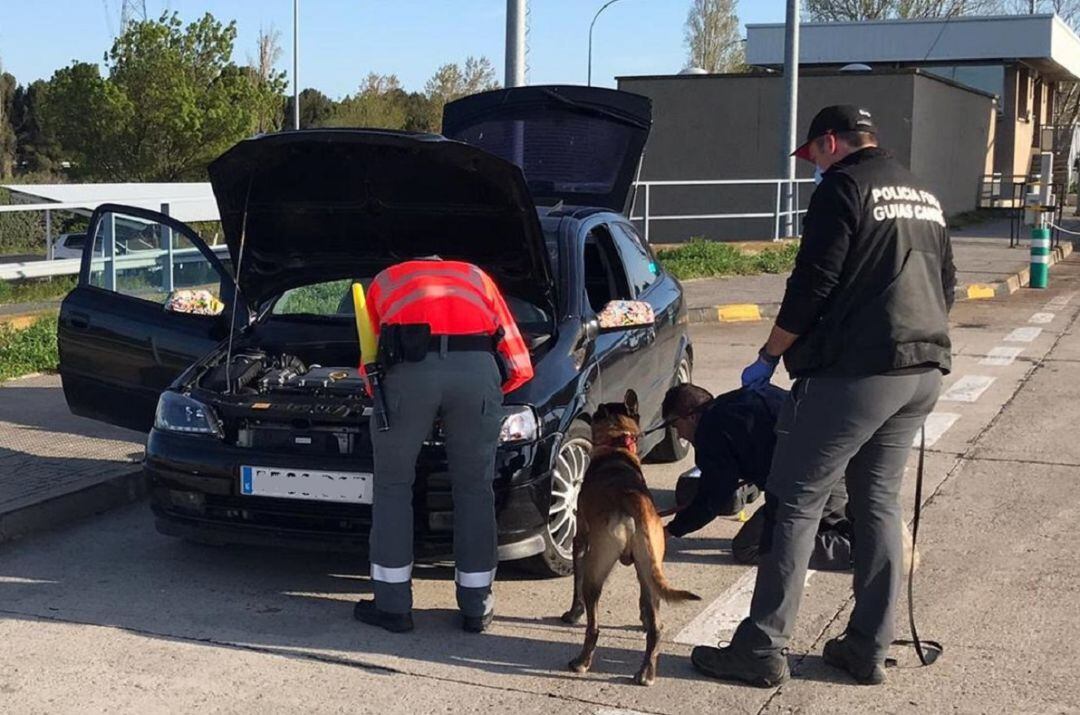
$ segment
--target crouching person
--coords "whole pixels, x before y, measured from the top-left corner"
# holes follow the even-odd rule
[[[744,525],[732,541],[732,556],[741,563],[754,564],[771,547],[772,525],[776,510],[775,500],[769,496],[766,482],[776,441],[775,430],[777,416],[788,392],[772,385],[756,390],[741,389],[715,397],[701,387],[687,384],[674,387],[666,394],[663,404],[663,420],[673,425],[681,437],[694,444],[696,466],[700,476],[696,478],[682,477],[677,493],[680,497],[677,513],[665,528],[672,537],[683,537],[702,528],[719,515],[738,512],[731,504],[741,501],[738,491],[760,489],[766,493],[766,501]],[[819,570],[846,570],[851,568],[851,527],[846,517],[847,495],[844,482],[840,480],[831,494],[819,527],[810,567]]]

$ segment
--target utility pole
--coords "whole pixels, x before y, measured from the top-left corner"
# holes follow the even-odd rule
[[[784,71],[787,106],[783,130],[784,146],[781,167],[782,175],[786,180],[784,187],[784,236],[789,237],[795,235],[795,203],[794,199],[796,159],[792,154],[798,146],[796,137],[798,109],[799,33],[799,0],[787,0],[785,43],[785,67]]]
[[[295,131],[300,129],[299,78],[299,0],[294,0],[294,30],[293,53],[293,127]]]
[[[526,23],[526,0],[507,0],[506,28],[505,71],[505,84],[507,88],[525,85],[525,45]]]

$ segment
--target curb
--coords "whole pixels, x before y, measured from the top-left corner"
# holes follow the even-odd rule
[[[96,484],[34,503],[0,514],[0,543],[59,527],[69,522],[99,514],[113,508],[141,500],[147,493],[147,484],[141,464],[134,464],[131,469]]]
[[[764,303],[762,304],[723,304],[689,309],[689,323],[694,324],[753,322],[776,317],[780,307],[780,303]],[[957,301],[990,299],[1009,295],[1030,284],[1030,268],[1027,267],[1009,276],[1003,281],[984,284],[971,284],[966,286],[958,286]],[[1052,250],[1048,260],[1051,266],[1065,259],[1073,253],[1074,247],[1072,243],[1063,241],[1061,245]]]

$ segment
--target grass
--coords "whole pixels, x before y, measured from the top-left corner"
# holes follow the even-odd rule
[[[30,303],[47,301],[63,297],[74,288],[78,280],[77,276],[58,276],[51,279],[31,279],[15,281],[6,281],[0,280],[0,304],[7,304]]]
[[[352,281],[347,279],[304,286],[288,290],[274,307],[274,314],[307,314],[329,316],[338,314],[338,307],[350,288]]]
[[[29,327],[22,329],[14,329],[0,324],[0,381],[36,372],[55,371],[58,366],[57,341],[57,317],[53,315],[39,319]]]
[[[750,252],[728,244],[695,238],[685,245],[661,251],[658,256],[665,268],[679,279],[718,277],[736,275],[754,275],[762,273],[783,273],[792,270],[799,244],[792,242],[776,248],[769,248],[756,252]]]

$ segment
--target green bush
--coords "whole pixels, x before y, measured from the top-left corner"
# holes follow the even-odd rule
[[[77,285],[77,276],[58,276],[50,279],[32,279],[16,281],[0,280],[0,304],[12,304],[42,302],[62,298]]]
[[[734,275],[753,275],[763,273],[782,273],[792,270],[798,249],[798,243],[788,243],[776,248],[768,248],[756,253],[748,252],[730,244],[694,238],[688,243],[679,247],[661,251],[658,257],[668,271],[680,279],[715,277]]]
[[[57,317],[54,315],[40,319],[27,328],[16,329],[0,324],[0,381],[36,372],[55,371],[58,366],[57,341]]]
[[[349,292],[352,281],[348,279],[298,287],[287,291],[277,303],[274,308],[274,314],[306,314],[327,316],[339,314],[338,309],[344,298]],[[351,302],[346,304],[351,308]]]

